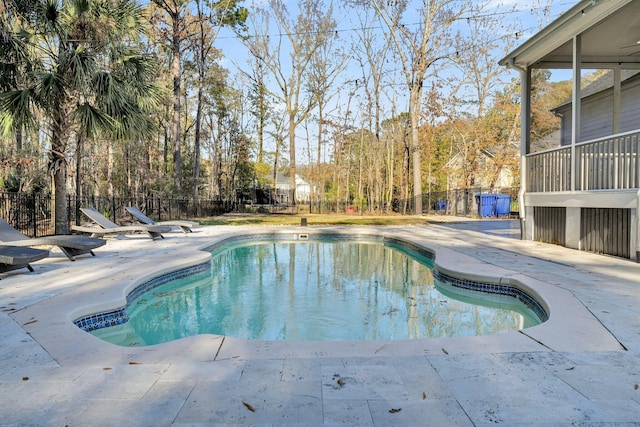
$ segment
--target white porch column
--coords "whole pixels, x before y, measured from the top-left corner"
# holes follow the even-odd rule
[[[640,189],[637,194],[637,204],[636,209],[631,209],[631,228],[630,233],[631,243],[630,241],[631,249],[631,259],[637,261],[635,262],[640,262]],[[633,220],[635,215],[635,221]]]
[[[576,145],[580,140],[581,116],[581,93],[580,89],[581,83],[581,35],[576,35],[573,39],[573,80],[572,103],[572,121],[571,144],[571,157],[570,188],[572,192],[576,191],[577,185],[577,178],[576,176],[578,159],[576,157]],[[580,240],[580,209],[574,209],[566,208],[566,215],[565,245],[570,248],[578,249]]]
[[[527,209],[525,202],[525,196],[528,184],[528,164],[526,155],[530,152],[531,92],[531,69],[527,67],[526,69],[521,69],[520,75],[521,79],[521,124],[521,153],[520,158],[521,182],[519,194],[519,212],[521,228],[521,240],[533,240],[533,227],[535,219],[533,215],[533,209]]]
[[[580,141],[581,115],[580,109],[581,105],[581,93],[580,89],[581,83],[581,35],[576,35],[573,39],[573,79],[572,102],[572,121],[571,144],[571,191],[576,191],[576,166],[575,147],[576,143]]]

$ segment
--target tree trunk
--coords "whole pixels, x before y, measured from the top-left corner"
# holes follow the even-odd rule
[[[19,155],[21,154],[23,147],[23,129],[21,125],[18,125],[15,132],[16,153]]]
[[[414,83],[414,85],[411,89],[410,98],[409,115],[411,131],[411,145],[413,165],[414,207],[414,215],[422,215],[422,192],[421,169],[421,157],[419,140],[418,117],[421,90],[417,87],[414,86],[419,83]]]
[[[318,127],[317,154],[316,171],[314,179],[310,181],[311,185],[310,188],[309,205],[311,214],[312,199],[318,201],[317,213],[321,213],[321,208],[320,197],[324,182],[321,176],[321,169],[322,143],[324,124],[324,102],[320,101],[318,104]]]
[[[69,234],[67,204],[66,179],[66,162],[62,161],[57,168],[57,170],[52,171],[53,175],[52,180],[53,178],[54,218],[55,235],[60,235]]]
[[[55,136],[52,152],[52,159],[50,163],[50,170],[52,174],[53,187],[52,187],[54,203],[53,209],[54,225],[55,234],[69,234],[67,204],[66,179],[66,161],[60,151],[64,152],[64,148],[59,141],[55,141]]]
[[[92,159],[92,169],[93,191],[92,196],[97,199],[100,195],[99,182],[100,184],[100,162],[96,158],[96,148],[94,143],[91,147],[91,155],[88,157]]]
[[[273,182],[274,182],[273,186],[274,192],[272,196],[276,198],[277,194],[277,169],[279,157],[279,149],[281,141],[279,135],[276,139],[276,146],[274,159],[273,178]],[[275,201],[279,203],[281,201],[278,199],[275,199]],[[274,199],[271,203],[275,205],[277,203],[273,203]]]
[[[386,210],[388,214],[393,208],[394,186],[394,182],[395,164],[394,160],[395,156],[394,144],[392,140],[386,140],[387,168],[387,173],[386,206]]]
[[[363,163],[365,159],[364,150],[364,127],[361,128],[360,134],[358,152],[358,174],[356,186],[356,195],[355,193],[357,203],[355,204],[360,204],[360,208],[362,207],[361,202],[362,197],[363,193],[363,171],[364,167]]]
[[[127,139],[126,144],[127,148],[123,154],[125,170],[127,182],[127,187],[130,197],[132,192],[134,194],[136,193],[132,177],[131,158],[131,154],[132,150],[131,141]]]
[[[82,196],[82,172],[81,174],[83,152],[84,138],[82,134],[78,132],[77,136],[78,140],[77,139],[76,158],[76,190],[75,194],[76,198],[76,202],[80,200]]]
[[[409,185],[410,165],[411,159],[410,152],[407,146],[405,149],[405,160],[404,162],[405,166],[403,175],[404,187],[404,204],[402,213],[406,215],[408,210],[409,190]]]
[[[181,190],[182,173],[181,156],[181,125],[180,120],[181,98],[181,82],[180,51],[181,40],[180,31],[180,19],[175,16],[173,20],[172,59],[173,89],[173,119],[172,134],[174,146],[173,151],[174,181],[175,187],[178,194]]]
[[[294,207],[296,204],[296,172],[295,149],[295,112],[291,112],[289,118],[289,134],[290,156],[290,191],[291,203]]]
[[[53,187],[52,189],[54,202],[53,209],[54,226],[55,234],[69,234],[67,202],[66,175],[67,171],[66,156],[67,145],[69,130],[68,120],[69,114],[69,107],[64,101],[60,101],[57,108],[54,108],[54,115],[52,120],[51,139],[51,149],[49,155],[49,170],[52,175]]]
[[[317,158],[317,163],[318,171],[321,165],[322,145],[322,141],[324,124],[324,102],[318,102],[318,137]]]
[[[113,174],[114,157],[113,150],[113,144],[109,139],[108,144],[108,150],[107,148],[108,153],[107,174],[107,180],[108,188],[107,192],[110,199],[114,197]]]
[[[200,168],[201,159],[200,150],[202,111],[203,95],[203,81],[202,83],[203,75],[200,79],[197,98],[197,106],[195,128],[194,151],[193,189],[193,197],[197,207],[197,204],[199,196]]]
[[[265,118],[266,114],[265,112],[266,108],[265,103],[262,97],[264,96],[262,92],[263,90],[261,85],[258,90],[260,91],[260,98],[258,106],[259,109],[258,114],[258,127],[257,131],[258,143],[258,163],[262,164],[264,159],[264,135],[266,124]]]

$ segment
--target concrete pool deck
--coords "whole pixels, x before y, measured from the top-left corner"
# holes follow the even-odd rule
[[[173,232],[159,242],[140,236],[109,240],[106,246],[96,250],[97,257],[81,257],[71,263],[55,248],[50,258],[33,264],[36,273],[22,271],[0,274],[0,425],[154,425],[196,426],[205,425],[492,425],[640,425],[640,264],[544,244],[519,240],[519,224],[515,220],[477,221],[463,219],[460,223],[399,227],[199,227],[191,236]],[[71,325],[71,319],[106,308],[117,308],[117,303],[142,277],[207,258],[193,249],[232,234],[269,231],[302,233],[336,229],[397,236],[432,247],[444,269],[483,277],[491,275],[526,284],[550,300],[550,323],[500,336],[363,343],[316,343],[250,342],[215,336],[201,336],[153,347],[126,348],[109,345]]]

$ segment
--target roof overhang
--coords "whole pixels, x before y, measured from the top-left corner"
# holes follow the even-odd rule
[[[623,68],[640,68],[640,0],[583,0],[499,61],[500,65],[522,68],[540,68],[551,69],[572,68],[573,58],[573,37],[580,35],[582,39],[581,68],[609,68],[619,66]]]

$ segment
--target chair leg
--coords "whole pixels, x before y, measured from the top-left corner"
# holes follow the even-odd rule
[[[65,255],[66,255],[69,260],[74,261],[75,261],[75,258],[73,254],[67,248],[60,246],[60,248]]]

